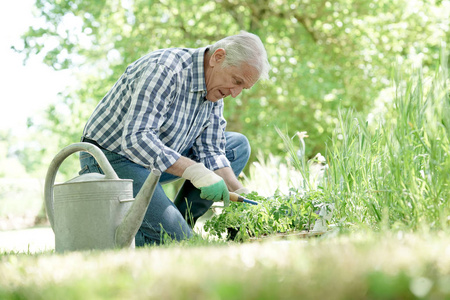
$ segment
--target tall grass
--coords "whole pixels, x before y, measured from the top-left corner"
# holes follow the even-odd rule
[[[335,217],[339,221],[368,226],[375,229],[383,227],[416,229],[426,227],[432,229],[448,228],[450,219],[449,199],[450,195],[450,100],[449,79],[447,69],[443,67],[436,72],[435,78],[424,79],[418,69],[415,77],[404,81],[399,70],[395,74],[393,82],[396,93],[388,113],[371,125],[353,110],[339,111],[339,120],[336,132],[327,147],[326,157],[329,165],[326,176],[327,183],[324,187],[325,197],[335,202],[336,206]]]

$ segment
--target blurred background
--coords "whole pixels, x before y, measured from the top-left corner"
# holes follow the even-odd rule
[[[450,39],[450,1],[392,0],[276,0],[218,0],[214,1],[142,0],[23,0],[1,2],[0,16],[2,84],[0,119],[0,230],[19,228],[46,223],[43,205],[43,180],[50,161],[60,149],[79,140],[84,125],[94,108],[130,63],[153,50],[170,47],[202,47],[243,30],[258,34],[266,47],[272,68],[269,80],[261,82],[235,99],[226,99],[225,110],[229,130],[242,132],[249,138],[253,151],[250,163],[245,171],[247,177],[265,176],[276,187],[283,183],[274,179],[286,154],[283,142],[275,128],[279,128],[289,136],[295,137],[297,131],[308,131],[305,155],[309,158],[324,152],[337,123],[338,110],[350,108],[367,116],[367,122],[377,122],[379,116],[389,114],[386,104],[392,100],[394,94],[391,85],[395,68],[405,66],[420,70],[425,76],[433,74]],[[61,180],[73,177],[77,171],[77,160],[75,156],[61,167]],[[287,171],[282,169],[283,181],[290,179]]]

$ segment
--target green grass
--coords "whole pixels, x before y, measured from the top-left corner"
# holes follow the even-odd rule
[[[375,230],[386,229],[418,229],[425,227],[436,230],[448,229],[450,222],[450,206],[448,201],[450,195],[450,99],[449,78],[447,70],[444,68],[437,71],[434,78],[423,79],[419,70],[416,77],[401,82],[398,72],[394,82],[396,93],[394,101],[390,104],[389,113],[382,116],[371,124],[353,111],[340,111],[336,133],[329,143],[326,156],[329,167],[327,171],[326,182],[323,187],[326,199],[333,201],[336,205],[334,222],[341,224],[353,224],[359,227],[368,227]]]
[[[156,247],[131,250],[71,253],[63,255],[47,253],[37,255],[13,254],[0,255],[0,299],[301,299],[450,299],[450,239],[448,235],[391,233],[380,234],[359,232],[350,235],[326,236],[316,239],[267,241],[262,243],[191,245],[174,244],[166,247]]]

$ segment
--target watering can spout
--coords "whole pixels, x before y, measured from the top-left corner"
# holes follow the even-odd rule
[[[132,206],[127,213],[125,217],[121,223],[117,228],[115,234],[115,244],[117,248],[122,248],[130,246],[135,236],[141,225],[157,184],[161,175],[161,172],[157,170],[152,170],[136,197]]]

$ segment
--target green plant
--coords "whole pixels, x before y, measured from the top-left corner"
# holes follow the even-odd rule
[[[396,92],[388,113],[371,124],[352,110],[339,111],[339,123],[328,147],[326,155],[329,166],[326,178],[328,183],[324,191],[326,197],[335,201],[337,205],[336,216],[354,223],[378,229],[383,227],[400,228],[404,227],[416,229],[422,226],[434,229],[448,228],[450,209],[448,201],[450,194],[450,124],[449,120],[450,112],[449,78],[446,68],[447,62],[443,61],[434,78],[423,78],[420,70],[416,70],[416,75],[404,81],[399,70],[395,73],[394,82]]]
[[[251,205],[243,203],[232,203],[221,212],[205,222],[204,229],[209,233],[219,238],[228,233],[228,237],[238,241],[243,241],[247,240],[251,237],[258,237],[278,233],[285,233],[310,229],[317,215],[317,211],[322,205],[323,195],[317,191],[305,193],[292,190],[289,196],[277,194],[271,197],[264,197],[260,196],[255,192],[250,193],[247,197],[259,202],[259,205]]]

